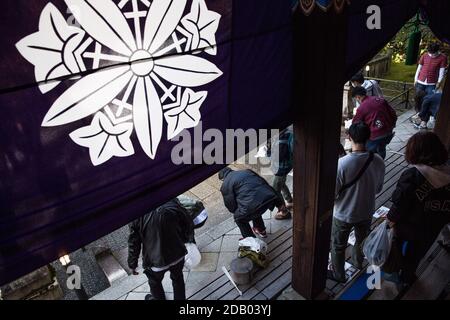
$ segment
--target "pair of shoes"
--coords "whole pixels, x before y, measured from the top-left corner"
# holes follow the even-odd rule
[[[255,234],[256,235],[262,238],[266,238],[267,237],[267,233],[266,230],[262,230],[258,228],[254,227],[253,226],[252,230]]]
[[[333,271],[331,270],[327,270],[327,278],[331,280],[335,281],[339,283],[345,283],[348,281],[345,279],[340,279],[336,278]]]
[[[284,210],[279,210],[275,216],[276,221],[277,220],[281,220],[290,219],[292,216],[290,211],[286,209]]]

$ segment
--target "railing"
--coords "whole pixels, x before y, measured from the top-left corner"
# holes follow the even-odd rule
[[[379,84],[383,91],[384,96],[394,109],[399,109],[399,107],[404,106],[403,110],[409,109],[413,105],[414,97],[414,84],[409,82],[401,82],[392,80],[376,78],[369,78],[371,80],[376,80]]]
[[[383,92],[385,98],[390,104],[393,108],[399,111],[406,110],[410,108],[414,105],[414,84],[407,82],[402,82],[391,80],[371,77],[366,79],[376,80],[379,84]],[[355,107],[353,101],[350,94],[351,92],[351,85],[347,84],[344,86],[343,99],[343,119],[351,119],[353,116],[353,110]]]

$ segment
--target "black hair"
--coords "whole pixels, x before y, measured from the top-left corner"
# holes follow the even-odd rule
[[[448,152],[446,148],[438,136],[434,132],[426,131],[417,133],[409,139],[406,147],[405,158],[408,163],[414,165],[418,164],[422,164],[430,166],[437,166],[446,164],[448,160]]]
[[[356,87],[352,89],[352,96],[353,98],[357,96],[367,96],[367,90],[363,87]]]
[[[364,83],[365,79],[363,74],[361,72],[356,74],[349,80],[352,82]]]
[[[440,49],[440,47],[439,43],[435,42],[428,44],[427,51],[432,54],[433,54],[437,53]]]
[[[367,140],[369,140],[371,134],[370,129],[366,123],[362,122],[358,122],[351,125],[348,131],[350,137],[353,141],[354,143],[361,144],[366,144]]]

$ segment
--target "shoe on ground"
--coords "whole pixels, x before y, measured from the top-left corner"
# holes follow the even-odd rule
[[[363,269],[363,265],[356,262],[354,262],[350,263],[354,266],[353,267],[359,270],[362,270]]]
[[[339,283],[345,283],[348,281],[345,279],[340,279],[336,278],[333,271],[332,270],[328,270],[327,273],[327,278],[331,280],[335,281]]]
[[[144,299],[147,300],[155,300],[153,296],[151,295],[153,294],[147,294]]]
[[[433,130],[435,127],[435,123],[436,121],[432,115],[427,123],[427,128],[431,130]]]
[[[417,114],[413,116],[410,119],[410,120],[413,124],[420,125],[421,121],[420,116],[419,118],[419,114]]]
[[[428,129],[427,128],[427,122],[423,121],[422,120],[419,126],[419,129],[424,130]]]
[[[262,230],[255,227],[253,228],[252,229],[252,230],[255,234],[256,235],[262,238],[266,238],[267,237],[267,233],[266,230]]]
[[[286,210],[280,210],[280,212],[279,210],[275,216],[276,221],[277,220],[281,220],[290,219],[292,216],[290,211]]]

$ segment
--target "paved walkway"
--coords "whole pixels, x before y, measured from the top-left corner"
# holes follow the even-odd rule
[[[202,255],[201,263],[197,267],[191,271],[185,270],[184,272],[187,291],[192,288],[196,288],[202,281],[206,281],[213,274],[221,270],[222,266],[228,267],[231,261],[237,256],[238,250],[238,242],[241,237],[240,233],[231,215],[225,207],[223,201],[220,191],[221,182],[218,179],[216,174],[184,194],[200,200],[204,203],[209,215],[207,224],[196,232],[196,241]],[[138,269],[140,275],[134,276],[130,275],[114,283],[111,287],[91,298],[94,300],[142,300],[150,291],[146,276],[142,272],[141,265]],[[276,233],[281,227],[292,225],[292,219],[280,221],[271,218],[276,212],[276,208],[273,212],[267,211],[263,216],[268,234]],[[168,300],[173,299],[173,291],[168,272],[163,281],[163,285]],[[127,249],[125,248],[113,254],[124,263],[126,261]],[[231,166],[237,169],[249,167],[248,165],[238,165],[236,164]],[[288,176],[287,184],[292,190],[292,176]],[[270,183],[273,177],[267,177]]]
[[[191,288],[195,288],[203,281],[205,281],[224,266],[228,268],[231,261],[237,257],[238,247],[238,242],[241,235],[232,218],[230,218],[201,235],[196,240],[202,255],[202,261],[196,268],[191,271],[185,270],[184,272],[187,292]],[[106,290],[92,298],[94,300],[142,300],[150,291],[146,276],[142,272],[142,268],[137,269],[141,273],[137,276],[129,276],[121,280]],[[264,214],[264,218],[268,233],[274,233],[284,226],[290,225],[292,220],[279,221],[272,219],[272,215],[275,214],[275,209],[273,213],[269,211]],[[173,291],[168,272],[163,281],[163,285],[168,299],[173,299]]]

